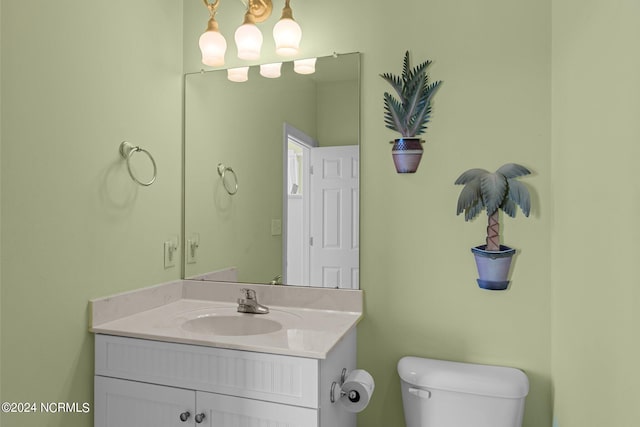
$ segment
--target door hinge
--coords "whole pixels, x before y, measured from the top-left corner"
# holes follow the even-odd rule
[[[314,240],[314,239],[315,238],[311,237],[310,236],[309,241],[310,246],[313,246]]]

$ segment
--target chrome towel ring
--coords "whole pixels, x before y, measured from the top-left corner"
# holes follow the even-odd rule
[[[149,151],[138,146],[134,146],[130,143],[124,140],[119,147],[119,151],[122,158],[126,160],[128,171],[132,179],[137,183],[142,186],[150,186],[155,180],[157,176],[157,166],[155,161],[153,157]],[[132,170],[130,162],[131,159],[136,152],[141,152],[147,155],[152,164],[153,168],[153,176],[150,180],[146,182],[142,181],[136,177]]]
[[[221,163],[219,163],[217,167],[218,173],[220,175],[223,185],[225,189],[229,195],[235,195],[238,190],[238,182],[237,175],[231,167],[228,167]],[[234,184],[231,188],[227,184],[225,177],[228,172],[233,175]]]

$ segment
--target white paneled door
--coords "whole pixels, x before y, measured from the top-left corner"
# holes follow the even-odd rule
[[[359,289],[359,184],[359,157],[358,146],[338,146],[334,147],[318,147],[311,150],[311,166],[310,237],[310,283],[314,286],[351,289]]]

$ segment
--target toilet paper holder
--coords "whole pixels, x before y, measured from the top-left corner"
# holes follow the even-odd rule
[[[347,378],[347,369],[343,367],[341,374],[340,382],[333,381],[330,390],[330,399],[331,403],[335,403],[339,398],[346,395],[349,400],[354,403],[358,402],[360,399],[360,395],[356,390],[352,390],[346,391],[342,390],[342,386]]]

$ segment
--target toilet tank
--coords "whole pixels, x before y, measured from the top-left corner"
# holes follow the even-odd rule
[[[463,426],[484,427],[521,427],[526,397],[529,389],[528,377],[521,371],[515,368],[464,363],[404,356],[398,363],[398,372],[401,379],[401,385],[406,427],[459,427]]]

